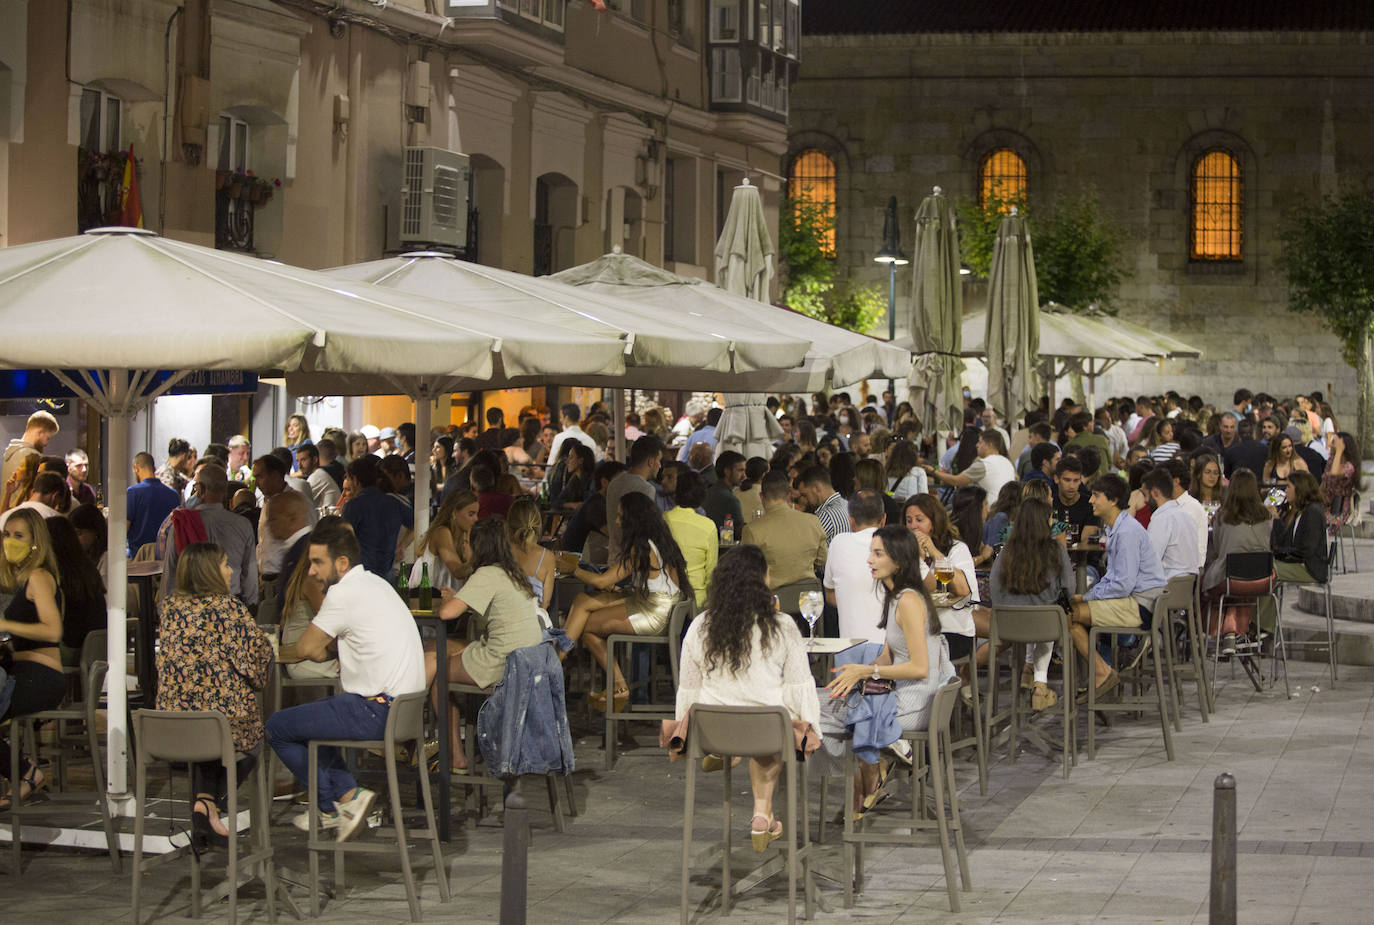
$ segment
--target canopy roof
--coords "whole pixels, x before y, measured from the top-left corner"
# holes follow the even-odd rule
[[[534,326],[487,308],[456,316],[449,306],[432,300],[238,254],[183,243],[135,229],[116,228],[0,250],[0,329],[6,333],[0,365],[12,368],[226,369],[302,369],[354,374],[460,375],[479,379],[537,371],[552,357],[561,357],[575,369],[597,370],[620,363],[620,348],[553,324]],[[51,319],[58,314],[77,322],[55,338]]]
[[[1039,311],[1040,341],[1037,355],[1041,358],[1143,360],[1151,358],[1143,351],[1143,346],[1126,335],[1108,328],[1099,321],[1080,315],[1057,311],[1046,305]],[[962,322],[962,355],[966,357],[984,357],[984,334],[986,322],[986,312],[979,312],[965,316]]]
[[[1152,358],[1172,359],[1179,358],[1196,358],[1201,356],[1201,350],[1172,336],[1156,332],[1146,327],[1106,313],[1095,311],[1091,311],[1082,317],[1096,322],[1137,342],[1142,352]]]
[[[602,383],[634,388],[662,387],[663,374],[733,376],[737,373],[795,367],[804,357],[810,342],[781,336],[725,318],[708,325],[687,322],[669,313],[647,310],[643,304],[584,290],[563,283],[470,263],[432,252],[416,252],[396,257],[322,271],[330,278],[373,283],[392,292],[426,296],[442,302],[445,315],[452,318],[495,315],[520,330],[510,338],[537,337],[541,331],[568,331],[587,347],[592,362],[578,362],[561,346],[521,369],[506,368],[495,376],[453,380],[452,388],[500,388],[573,381],[589,385]],[[334,382],[331,377],[304,374],[291,377],[293,385],[317,393],[389,391],[386,383],[369,379]]]
[[[902,378],[909,369],[909,352],[890,343],[833,326],[785,308],[769,305],[726,292],[703,280],[674,274],[630,255],[612,253],[553,275],[552,279],[586,288],[591,292],[622,297],[672,317],[684,319],[691,325],[715,326],[727,322],[748,326],[769,338],[794,338],[811,343],[800,368],[765,370],[725,380],[700,374],[677,381],[660,378],[656,388],[718,388],[744,392],[808,392],[856,382],[869,377]]]

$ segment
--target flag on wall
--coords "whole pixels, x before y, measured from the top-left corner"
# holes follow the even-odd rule
[[[121,225],[142,228],[143,223],[135,157],[132,143],[131,142],[122,179],[120,193]]]

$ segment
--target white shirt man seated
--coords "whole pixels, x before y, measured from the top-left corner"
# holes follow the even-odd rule
[[[268,721],[266,729],[268,742],[299,782],[304,782],[308,771],[307,744],[311,739],[381,740],[392,701],[398,696],[425,690],[425,656],[413,616],[386,580],[362,568],[361,549],[351,528],[339,518],[329,518],[309,536],[310,575],[324,585],[327,591],[319,611],[297,643],[280,647],[279,659],[287,663],[302,659],[319,662],[338,655],[342,694],[276,712]],[[319,749],[318,788],[322,827],[337,828],[339,841],[350,839],[366,819],[376,794],[357,784],[337,749]],[[308,829],[308,815],[294,820],[298,828]]]
[[[830,541],[823,582],[827,602],[838,609],[839,637],[882,643],[886,634],[878,625],[882,617],[883,601],[868,564],[871,541],[876,529],[885,523],[883,500],[873,491],[860,491],[847,503],[851,531],[838,534]]]
[[[1197,534],[1197,525],[1192,517],[1173,497],[1175,483],[1167,467],[1159,467],[1148,472],[1142,482],[1142,487],[1154,509],[1147,532],[1153,549],[1158,558],[1166,580],[1183,575],[1196,575],[1202,567]]]

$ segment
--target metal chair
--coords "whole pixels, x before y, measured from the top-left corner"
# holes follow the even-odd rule
[[[615,665],[617,648],[623,645],[628,652],[635,645],[666,646],[670,666],[673,692],[677,689],[679,670],[679,651],[684,626],[691,616],[695,605],[693,600],[680,600],[672,608],[665,634],[658,636],[643,636],[631,634],[613,634],[606,639],[607,669],[605,673],[606,693],[605,734],[605,767],[609,770],[615,766],[618,729],[620,722],[673,720],[675,716],[675,705],[673,701],[642,704],[628,704],[624,710],[615,711],[613,698],[614,672],[610,666]]]
[[[975,638],[973,647],[968,656],[951,662],[957,668],[964,665],[967,669],[970,692],[970,717],[971,733],[951,742],[951,748],[955,751],[968,747],[974,747],[980,795],[987,795],[989,736],[983,722],[981,699],[981,685],[976,657],[977,647]],[[958,722],[962,731],[962,714],[959,714]]]
[[[230,921],[237,921],[237,900],[241,865],[254,870],[261,864],[267,895],[268,921],[276,922],[277,880],[268,824],[266,762],[260,760],[252,775],[254,785],[250,797],[250,853],[240,856],[240,836],[237,830],[238,808],[238,787],[236,754],[228,719],[219,711],[176,711],[138,710],[133,712],[133,735],[136,745],[135,819],[131,906],[134,925],[140,921],[142,875],[161,860],[142,861],[146,808],[148,767],[156,761],[191,763],[218,761],[227,769],[229,844],[225,885],[228,897]],[[201,902],[201,860],[197,852],[191,852],[192,918],[199,918]]]
[[[1328,548],[1326,580],[1322,584],[1324,596],[1327,640],[1324,644],[1321,640],[1285,641],[1285,647],[1325,647],[1328,652],[1330,682],[1333,687],[1338,679],[1338,666],[1336,649],[1337,639],[1334,623],[1334,613],[1332,603],[1332,585],[1333,567],[1337,550],[1337,541],[1332,541]],[[1285,586],[1292,583],[1279,580],[1277,587],[1279,610],[1281,614],[1284,597]]]
[[[1272,648],[1270,685],[1276,683],[1279,661],[1283,664],[1287,697],[1292,698],[1288,685],[1286,654],[1282,642],[1282,616],[1276,589],[1278,585],[1272,552],[1230,553],[1226,559],[1224,591],[1217,604],[1218,614],[1223,614],[1227,601],[1252,604],[1256,613],[1255,630],[1258,635],[1258,612],[1260,598],[1268,598],[1273,602],[1275,609],[1275,628]],[[1238,645],[1237,656],[1257,691],[1263,691],[1262,670],[1254,665],[1254,658],[1257,653],[1262,656],[1262,648],[1256,643],[1244,652]],[[1216,646],[1214,652],[1213,684],[1220,656],[1221,619],[1217,620]]]
[[[950,730],[954,709],[959,697],[960,682],[956,677],[938,689],[931,703],[928,729],[903,732],[902,738],[913,745],[911,818],[901,820],[900,827],[911,829],[909,834],[863,831],[854,818],[854,780],[858,762],[852,748],[848,749],[844,812],[845,908],[853,907],[855,893],[863,890],[863,849],[865,845],[916,845],[918,832],[935,829],[938,833],[950,910],[956,913],[961,912],[960,889],[967,892],[972,886],[960,817],[958,793],[953,772],[953,744]],[[926,818],[926,786],[930,787],[934,805],[934,819]],[[873,816],[865,815],[861,828],[867,828]],[[959,875],[957,885],[955,874],[956,862]]]
[[[425,828],[406,830],[402,808],[396,758],[396,744],[411,742],[417,750],[423,747],[425,690],[395,697],[390,706],[382,740],[311,739],[308,743],[308,769],[309,819],[307,848],[309,853],[312,915],[319,917],[319,859],[321,853],[334,853],[335,889],[342,890],[344,883],[344,858],[347,853],[389,853],[392,849],[376,843],[328,841],[319,838],[318,751],[320,747],[347,749],[381,749],[384,757],[397,852],[399,856],[412,921],[421,921],[421,913],[407,842],[409,838],[426,839],[430,844],[441,900],[448,903],[450,894],[435,818],[429,776],[422,772],[418,774]]]
[[[749,757],[780,756],[782,766],[784,835],[787,842],[783,865],[788,877],[788,925],[796,922],[796,891],[798,875],[802,878],[805,917],[812,920],[815,891],[810,868],[811,845],[806,805],[808,781],[805,761],[798,762],[791,717],[783,707],[742,707],[695,704],[688,713],[687,758],[681,877],[681,922],[685,925],[689,920],[688,889],[692,861],[691,848],[697,775],[702,757],[709,754]],[[724,841],[709,853],[720,852],[722,863],[721,914],[728,915],[735,890],[731,883],[732,858],[731,769],[728,760],[723,767]],[[777,868],[771,862],[744,878],[757,882]]]
[[[81,699],[59,708],[14,717],[10,719],[11,761],[8,771],[11,784],[9,819],[13,865],[16,876],[22,875],[22,818],[36,816],[89,817],[94,811],[99,813],[113,870],[118,873],[121,867],[119,845],[106,794],[103,762],[96,719],[108,665],[105,661],[91,658],[88,663],[85,657],[103,645],[105,633],[101,632],[98,639],[83,647],[83,661],[86,665]],[[43,803],[27,804],[16,798],[20,776],[21,743],[29,743],[29,753],[38,759],[35,730],[36,722],[79,720],[84,726],[84,749],[89,755],[92,768],[92,786],[90,790],[66,790],[53,794]],[[63,775],[57,772],[59,784]]]
[[[992,608],[990,622],[991,677],[996,678],[996,659],[1001,645],[1010,643],[1012,679],[1008,717],[1010,722],[1009,752],[1012,762],[1016,760],[1022,718],[1028,719],[1036,714],[1021,705],[1021,689],[1018,679],[1026,645],[1045,642],[1059,643],[1061,654],[1074,652],[1066,614],[1058,605],[1043,606],[1000,606]],[[1077,710],[1072,657],[1064,657],[1063,693],[1060,699],[1063,727],[1061,742],[1055,743],[1062,749],[1064,778],[1068,779],[1071,764],[1077,764]],[[993,716],[993,696],[989,696],[985,725],[990,729]]]
[[[1340,556],[1340,565],[1342,573],[1350,571],[1358,572],[1358,565],[1355,538],[1355,525],[1359,517],[1360,493],[1354,490],[1350,495],[1337,499],[1337,507],[1333,510],[1328,510],[1327,517],[1328,533],[1334,536]],[[1349,534],[1350,568],[1346,566],[1347,533]],[[1329,561],[1334,567],[1335,561],[1334,555]]]
[[[1186,660],[1180,659],[1175,630],[1176,623],[1171,621],[1165,634],[1170,659],[1171,681],[1174,687],[1175,702],[1181,706],[1183,697],[1183,682],[1190,679],[1195,682],[1199,710],[1203,722],[1210,722],[1210,713],[1214,711],[1211,685],[1207,672],[1204,641],[1206,637],[1202,631],[1200,599],[1200,575],[1195,574],[1176,577],[1170,580],[1165,590],[1169,619],[1174,622],[1177,614],[1183,613],[1182,624],[1187,634],[1188,656]]]
[[[1098,703],[1093,679],[1094,675],[1090,664],[1086,676],[1088,694],[1086,708],[1088,715],[1088,759],[1095,759],[1095,713],[1128,712],[1140,712],[1142,708],[1155,708],[1159,713],[1167,760],[1174,761],[1174,749],[1172,735],[1171,709],[1168,702],[1171,692],[1164,675],[1164,667],[1167,656],[1161,636],[1161,625],[1167,623],[1167,613],[1160,604],[1164,599],[1162,595],[1156,602],[1153,618],[1148,629],[1142,626],[1118,626],[1093,624],[1089,629],[1089,653],[1097,653],[1099,639],[1104,636],[1113,637],[1148,633],[1151,649],[1146,655],[1152,665],[1154,697],[1147,694],[1125,695],[1105,703]]]

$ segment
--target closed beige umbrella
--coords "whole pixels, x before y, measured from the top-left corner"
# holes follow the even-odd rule
[[[963,404],[960,378],[963,368],[961,352],[962,285],[958,242],[954,209],[939,187],[935,187],[917,209],[913,271],[912,308],[908,327],[914,355],[908,379],[909,399],[919,419],[928,431],[959,428],[962,422]]]
[[[724,228],[714,250],[716,283],[722,290],[767,304],[775,251],[758,191],[747,178],[734,189]],[[770,458],[775,443],[783,438],[783,433],[779,423],[766,406],[766,396],[762,393],[733,392],[725,394],[725,406],[716,430],[716,455],[732,450],[741,453],[746,459],[756,456]]]
[[[1034,370],[1040,345],[1038,290],[1031,237],[1026,220],[1012,207],[1011,212],[1002,219],[995,242],[989,280],[985,338],[988,372],[988,401],[1010,425],[1026,412],[1037,407]]]

